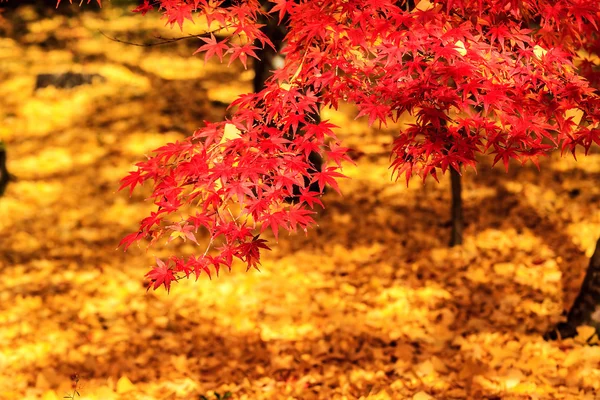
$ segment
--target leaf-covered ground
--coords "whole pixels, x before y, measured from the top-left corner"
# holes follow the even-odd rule
[[[166,142],[182,138],[206,120],[222,119],[226,104],[251,87],[252,72],[208,63],[190,56],[198,42],[183,41],[163,47],[137,47],[111,41],[102,34],[140,42],[153,40],[154,35],[174,35],[158,19],[132,16],[107,3],[104,10],[73,15],[40,14],[27,6],[6,14],[0,37],[0,138],[8,145],[9,169],[17,177],[0,201],[0,399],[57,399],[73,393],[71,375],[78,374],[77,390],[83,399],[196,399],[231,392],[232,399],[592,399],[600,397],[600,348],[583,343],[592,333],[584,328],[576,339],[545,343],[541,337],[573,300],[600,230],[600,154],[579,159],[553,157],[543,161],[541,167],[512,165],[508,174],[483,158],[477,174],[470,170],[464,176],[467,229],[463,247],[449,249],[449,188],[446,176],[441,183],[413,181],[409,187],[390,181],[388,154],[395,130],[371,130],[348,108],[323,113],[340,127],[339,134],[355,150],[358,166],[344,169],[352,179],[342,182],[343,197],[327,193],[317,228],[304,235],[282,237],[264,257],[262,272],[235,270],[216,279],[179,282],[170,293],[145,291],[143,276],[155,256],[195,249],[172,244],[146,251],[135,248],[126,253],[114,249],[122,236],[134,230],[149,208],[142,194],[115,193],[119,180],[144,154]],[[35,90],[36,74],[69,71],[101,74],[105,78],[68,90],[51,87]]]

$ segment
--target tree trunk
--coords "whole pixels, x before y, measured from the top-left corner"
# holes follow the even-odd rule
[[[258,22],[265,25],[261,29],[275,46],[275,50],[268,46],[258,50],[257,53],[259,59],[253,59],[253,72],[254,70],[253,87],[254,93],[258,93],[265,88],[265,82],[276,68],[275,61],[277,54],[283,46],[283,39],[285,38],[286,30],[284,25],[278,25],[278,21],[276,17],[268,18],[260,16]],[[261,0],[262,8],[270,9],[273,5]]]
[[[554,330],[546,333],[545,338],[552,340],[559,338],[566,338],[573,337],[577,335],[576,327],[583,325],[593,326],[596,329],[597,335],[600,330],[600,239],[598,240],[579,293],[567,315],[567,321],[559,323]]]
[[[462,201],[462,193],[461,175],[454,168],[450,167],[451,187],[452,200],[451,207],[451,225],[452,229],[451,234],[450,247],[459,245],[463,243],[463,229],[464,225]]]
[[[6,164],[6,160],[7,158],[6,153],[6,149],[3,143],[0,141],[0,196],[2,196],[10,179],[10,176],[7,169]]]
[[[256,52],[261,60],[253,60],[253,69],[254,73],[253,84],[253,89],[256,94],[266,87],[265,82],[272,74],[272,71],[277,69],[276,61],[277,53],[284,45],[283,41],[286,35],[285,20],[283,25],[278,25],[277,18],[262,18],[258,21],[263,24],[262,31],[267,35],[274,45],[277,51],[275,51],[268,46]],[[311,152],[308,159],[316,171],[321,171],[323,160],[319,154],[315,152]],[[311,178],[304,177],[305,186],[309,186],[311,191],[319,192],[319,187],[317,182],[311,183]],[[285,200],[288,202],[296,202],[300,194],[300,188],[294,184],[293,191],[293,196]],[[321,122],[320,116],[319,112],[309,114],[311,122],[317,124]],[[273,5],[262,0],[263,7],[269,8]]]

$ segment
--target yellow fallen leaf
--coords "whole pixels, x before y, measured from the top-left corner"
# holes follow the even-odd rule
[[[455,49],[463,56],[467,55],[467,51],[464,43],[460,40],[458,40],[455,44]]]
[[[443,374],[448,373],[448,369],[444,362],[434,355],[430,360],[436,372]]]
[[[583,116],[584,112],[581,110],[576,108],[572,108],[568,110],[567,110],[565,114],[566,118],[572,118],[573,123],[577,125],[579,125]]]
[[[425,392],[421,391],[414,395],[412,399],[415,400],[435,400],[435,398]]]
[[[513,393],[528,394],[534,393],[537,389],[537,384],[533,382],[522,382],[515,386],[512,390]]]
[[[340,290],[344,293],[351,295],[352,295],[356,294],[357,290],[358,289],[354,286],[347,283],[342,283],[340,286]]]
[[[52,390],[45,392],[42,398],[42,400],[59,400],[59,396]]]
[[[536,45],[533,50],[534,55],[539,59],[541,59],[547,52],[547,50],[538,45]]]
[[[426,11],[433,8],[433,4],[428,0],[422,0],[416,5],[415,10],[424,11]]]
[[[177,356],[172,355],[171,358],[171,362],[173,366],[174,366],[176,370],[183,373],[187,371],[189,367],[188,368],[187,358],[185,355],[181,355]]]
[[[600,64],[600,57],[594,53],[590,53],[582,49],[581,49],[577,51],[577,54],[580,58],[588,60],[593,63],[597,65]]]
[[[563,366],[568,368],[569,367],[574,365],[581,361],[584,355],[582,353],[579,349],[575,349],[570,352],[567,355],[563,363]]]
[[[43,373],[38,373],[36,378],[36,382],[35,387],[39,389],[49,389],[51,386],[51,384]]]
[[[517,386],[525,377],[522,371],[517,369],[512,369],[508,371],[503,379],[504,384],[507,389],[511,389]]]
[[[102,386],[95,389],[94,389],[93,393],[90,393],[87,395],[93,399],[102,400],[110,400],[115,399],[119,397],[110,387],[106,386]]]
[[[117,393],[122,394],[136,389],[135,385],[134,385],[125,375],[118,380],[116,389]]]
[[[415,367],[415,370],[418,376],[423,377],[428,376],[434,373],[435,369],[433,364],[430,360],[426,360]]]
[[[234,125],[229,123],[227,123],[224,129],[224,133],[219,144],[222,144],[229,140],[233,140],[238,138],[242,135],[240,135],[241,131]]]

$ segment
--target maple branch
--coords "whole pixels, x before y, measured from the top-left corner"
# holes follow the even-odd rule
[[[202,34],[191,34],[189,35],[171,38],[167,38],[160,36],[154,37],[160,41],[152,43],[139,43],[127,41],[110,36],[99,30],[98,31],[100,34],[112,41],[124,44],[131,45],[139,47],[150,47],[157,46],[174,43],[180,41],[194,38],[201,39],[205,37],[209,38],[211,34],[217,33],[224,29],[232,27],[232,25],[226,25],[219,28],[206,32]]]
[[[158,46],[166,44],[170,44],[182,40],[194,38],[199,38],[203,35],[189,35],[180,37],[172,38],[166,38],[159,36],[155,37],[163,41],[151,43],[139,43],[127,41],[110,36],[99,30],[97,31],[110,40],[116,42],[129,45],[141,47],[149,47]]]
[[[206,256],[212,245],[214,240],[214,236],[213,238],[212,234],[209,242],[203,254],[203,257],[207,257]]]

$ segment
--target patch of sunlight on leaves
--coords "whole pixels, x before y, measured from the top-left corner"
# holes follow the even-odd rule
[[[0,59],[11,59],[18,58],[21,54],[22,49],[18,43],[18,42],[13,39],[9,38],[0,38]]]
[[[414,201],[411,197],[407,197],[408,194],[417,195],[430,187],[429,185],[435,185],[437,190],[442,190],[445,184],[443,178],[440,185],[428,179],[425,183],[417,177],[413,177],[407,186],[405,175],[396,180],[397,176],[392,175],[392,169],[390,169],[388,160],[381,160],[377,163],[380,174],[381,186],[384,186],[383,190],[380,194],[380,196],[394,205],[405,204],[410,201]]]
[[[0,230],[6,230],[18,221],[24,220],[36,213],[37,207],[34,205],[25,205],[15,198],[5,197],[1,203],[0,201],[0,215],[3,215],[0,219]]]
[[[0,202],[0,215],[3,215],[0,219],[0,229],[4,229],[9,226],[19,221],[29,218],[37,212],[41,207],[46,208],[60,200],[63,189],[62,185],[58,182],[38,182],[18,181],[11,184],[7,192]]]
[[[128,313],[129,309],[127,304],[130,299],[131,293],[128,287],[120,285],[120,282],[116,282],[113,280],[106,283],[105,287],[101,291],[107,295],[102,298],[95,298],[94,300],[86,301],[81,307],[78,313],[78,317],[82,319],[98,315],[102,315],[106,318],[112,319],[122,314]],[[141,285],[137,284],[136,289],[141,288]]]
[[[400,184],[399,185],[392,181],[388,163],[382,162],[378,162],[376,163],[366,163],[354,166],[355,165],[348,164],[344,165],[343,173],[351,179],[349,180],[342,180],[339,184],[357,189],[360,187],[364,187],[366,181],[370,181],[375,182],[379,185],[386,186],[390,190],[406,191],[406,185]],[[401,186],[401,188],[394,188],[397,186]]]
[[[320,287],[324,282],[323,276],[318,273],[304,270],[301,265],[309,265],[310,259],[304,262],[303,255],[297,258],[291,257],[282,259],[275,265],[267,258],[263,259],[262,273],[252,270],[245,273],[242,267],[234,269],[233,274],[222,270],[220,279],[213,276],[212,282],[205,276],[195,283],[184,280],[178,284],[177,291],[173,291],[169,297],[182,316],[192,319],[196,318],[191,309],[187,311],[185,306],[192,303],[200,305],[207,310],[205,316],[214,314],[224,326],[235,326],[237,332],[253,332],[259,324],[267,337],[293,338],[303,336],[309,331],[319,331],[314,327],[288,328],[297,325],[294,321],[298,319],[308,320],[319,306],[316,301],[310,301],[310,289],[315,286]],[[261,304],[260,298],[271,296],[278,298],[278,302],[271,304]],[[328,306],[332,306],[331,301]]]
[[[463,202],[473,201],[490,198],[491,199],[496,198],[497,194],[497,188],[493,187],[474,187],[464,193],[463,194]],[[440,180],[448,181],[447,175]]]
[[[375,299],[379,305],[384,306],[388,304],[394,303],[394,308],[401,310],[405,310],[409,309],[409,302],[414,298],[415,294],[414,289],[408,287],[400,286],[394,286],[389,288],[385,288],[380,291]]]
[[[121,151],[125,154],[138,156],[141,155],[148,154],[152,151],[168,143],[184,140],[184,136],[180,133],[173,132],[161,134],[156,134],[140,132],[136,132],[128,135],[120,142]]]
[[[128,197],[126,198],[122,197],[116,197],[113,203],[99,214],[99,219],[102,224],[106,224],[112,226],[121,226],[132,230],[137,228],[140,217],[155,209],[154,203],[146,202],[139,204],[132,204]]]
[[[17,76],[10,79],[0,82],[0,96],[6,99],[10,103],[28,98],[30,97],[30,93],[33,92],[34,86],[34,82],[30,76]]]
[[[428,306],[433,307],[442,303],[446,300],[451,300],[452,296],[447,290],[432,283],[431,286],[427,286],[419,289],[415,291],[416,298]]]
[[[593,347],[582,347],[576,348],[570,351],[566,357],[564,361],[563,366],[568,368],[573,366],[584,365],[597,365],[600,361],[600,347],[595,346]]]
[[[583,325],[576,328],[577,330],[577,336],[573,340],[577,343],[584,345],[589,344],[587,343],[594,344],[598,344],[598,337],[596,334],[596,329],[592,326]]]
[[[573,243],[577,245],[579,248],[584,249],[587,257],[590,258],[593,254],[598,237],[598,232],[600,232],[600,213],[596,213],[594,218],[597,222],[586,220],[573,223],[568,225],[567,230],[568,234],[572,237]]]
[[[177,399],[181,398],[190,399],[198,399],[198,392],[200,388],[198,382],[188,377],[182,378],[157,380],[145,388],[146,395],[148,396],[143,399]],[[210,397],[210,400],[216,399],[216,397]]]
[[[123,90],[123,85],[128,86],[138,86],[147,81],[131,74],[119,74],[124,71],[119,68],[99,68],[99,72],[109,79],[115,79],[111,84],[95,83],[74,88],[68,91],[61,90],[51,86],[39,90],[36,95],[29,98],[21,105],[19,113],[23,123],[18,128],[28,135],[40,136],[59,129],[64,129],[77,122],[82,120],[89,114],[93,112],[94,102],[103,97],[109,97]],[[114,75],[110,76],[112,71]]]
[[[260,333],[261,339],[265,341],[278,340],[283,340],[292,341],[318,338],[322,335],[319,330],[312,323],[294,323],[294,321],[288,321],[282,320],[281,323],[275,324],[259,324],[260,328]]]
[[[49,72],[48,69],[50,67],[54,69],[68,68],[72,66],[73,62],[73,53],[68,50],[56,50],[48,51],[36,46],[30,46],[25,49],[24,58],[28,60],[44,60],[44,63],[32,63],[30,67],[28,66],[25,71],[34,76],[35,74],[40,73]]]
[[[91,65],[88,67],[95,70],[109,81],[103,85],[113,87],[110,93],[115,94],[122,93],[124,86],[144,90],[148,90],[150,87],[150,82],[148,78],[135,73],[123,65],[103,63],[105,64]]]
[[[505,247],[509,246],[512,247],[512,242],[509,236],[503,232],[499,230],[493,229],[489,229],[479,232],[475,239],[475,243],[478,248],[485,249],[493,249],[497,247]]]
[[[99,182],[103,182],[108,183],[113,190],[117,190],[120,179],[127,175],[128,171],[132,169],[131,163],[127,160],[123,160],[119,159],[117,165],[105,165],[101,166],[98,172],[98,178]]]
[[[395,287],[382,290],[377,299],[377,307],[370,307],[366,312],[364,319],[364,323],[368,326],[375,327],[388,326],[391,324],[392,328],[388,332],[392,340],[404,336],[414,339],[419,339],[431,342],[431,331],[443,328],[441,325],[433,323],[433,315],[430,309],[423,305],[424,302],[418,297],[426,297],[431,295],[426,288],[416,290],[411,288],[403,287]]]
[[[33,34],[49,32],[53,32],[65,24],[66,20],[65,16],[55,15],[54,17],[48,18],[39,19],[38,21],[34,21],[28,24],[28,31]],[[27,40],[26,36],[24,40]]]
[[[103,157],[107,151],[103,148],[98,146],[93,142],[84,144],[85,151],[72,145],[69,149],[59,147],[48,147],[44,149],[39,153],[35,155],[15,160],[11,164],[19,173],[20,178],[30,179],[33,178],[49,177],[55,174],[66,173],[72,172],[75,169],[86,167],[91,165]],[[89,133],[84,130],[78,130],[77,134],[81,135],[85,137]]]
[[[379,140],[373,143],[365,144],[360,146],[360,151],[366,155],[378,155],[389,151],[391,147],[389,141],[386,137],[380,137]],[[353,145],[349,141],[348,145]],[[351,146],[356,148],[359,146]]]
[[[575,61],[575,65],[579,65],[581,63],[581,59],[590,61],[591,62],[597,65],[600,65],[600,57],[596,54],[587,52],[587,51],[583,49],[578,49],[577,54],[578,58]]]
[[[550,301],[545,300],[541,303],[527,299],[520,301],[519,308],[527,313],[535,314],[535,315],[547,317],[553,315],[555,311]],[[561,292],[554,289],[554,293]],[[534,287],[537,285],[532,285],[530,286]]]
[[[23,73],[23,65],[21,61],[24,56],[25,51],[20,47],[16,41],[6,38],[0,38],[0,60],[2,63],[2,70],[0,71],[3,75],[8,74],[15,75]],[[0,84],[0,87],[6,87],[4,86],[15,78],[11,78]],[[0,88],[0,93],[4,92],[4,90]]]
[[[30,253],[40,249],[41,243],[39,239],[35,236],[27,232],[21,231],[13,231],[11,234],[11,245],[10,247],[12,251],[21,252],[28,252]],[[0,204],[0,210],[3,208]]]
[[[49,390],[44,393],[41,399],[44,400],[59,400],[62,398],[53,390]]]
[[[349,382],[356,387],[361,390],[365,390],[368,384],[375,382],[377,380],[384,378],[385,373],[382,371],[371,371],[361,368],[355,368],[350,371],[348,376]]]
[[[448,383],[440,380],[440,378],[448,373],[448,369],[438,357],[432,357],[416,364],[415,366],[411,368],[413,373],[417,376],[424,386],[437,392],[447,390],[449,387]],[[412,399],[423,400],[434,399],[429,396],[416,394]]]
[[[547,247],[541,239],[533,234],[531,231],[525,230],[519,234],[512,228],[507,230],[487,229],[479,232],[474,240],[476,246],[481,249],[494,249],[499,248],[520,250],[526,252],[539,251],[539,250]]]
[[[82,23],[84,27],[91,31],[118,32],[143,31],[164,24],[160,22],[160,18],[158,15],[150,14],[142,18],[135,14],[129,12],[128,10],[124,12],[117,7],[104,7],[101,14],[86,13],[82,15]],[[108,41],[103,35],[98,38],[101,42]]]
[[[34,6],[28,5],[24,5],[17,8],[16,13],[20,18],[29,23],[36,21],[39,17],[38,13],[36,11]]]
[[[210,59],[204,65],[204,59],[201,59],[204,78],[202,81],[202,86],[207,89],[212,90],[215,97],[215,101],[219,100],[217,92],[219,88],[224,88],[228,90],[232,101],[236,99],[238,95],[247,93],[252,90],[251,83],[254,76],[254,71],[250,68],[245,70],[234,63],[231,67],[227,67],[215,59]],[[223,100],[227,95],[222,95]],[[235,92],[235,97],[231,94]]]
[[[564,350],[539,338],[537,340],[524,342],[509,332],[504,334],[498,333],[481,333],[455,338],[454,345],[460,346],[461,352],[468,358],[475,360],[479,366],[476,370],[478,378],[476,383],[482,387],[494,388],[494,390],[507,390],[512,393],[528,393],[532,388],[532,380],[538,387],[536,393],[553,392],[552,386],[559,385],[565,385],[579,389],[583,387],[592,388],[599,384],[591,379],[586,381],[585,377],[597,376],[600,371],[596,368],[598,355],[597,347],[572,347],[573,339],[563,341]],[[513,369],[535,372],[532,376],[526,373],[522,376]],[[469,375],[475,375],[472,367]]]
[[[5,364],[6,368],[24,369],[39,365],[43,365],[52,357],[57,355],[60,356],[70,347],[73,339],[73,335],[59,330],[48,332],[48,328],[46,328],[40,338],[35,338],[38,340],[29,340],[2,350],[5,357]]]
[[[374,394],[370,394],[365,398],[368,400],[390,400],[393,398],[386,392],[388,391],[381,391],[381,392]]]
[[[523,183],[516,181],[509,181],[504,184],[505,189],[509,192],[512,193],[519,194],[523,191],[524,187]],[[496,189],[490,188],[491,189],[495,191],[497,193]],[[495,193],[490,194],[494,196]]]
[[[77,51],[85,55],[104,55],[111,61],[117,63],[122,63],[134,65],[137,65],[146,53],[146,49],[141,47],[132,46],[112,41],[107,40],[103,42],[99,41],[95,38],[89,38],[77,42],[74,46]]]
[[[554,170],[564,172],[575,169],[580,169],[585,171],[589,173],[596,173],[600,172],[600,154],[589,154],[585,157],[583,154],[579,154],[578,159],[574,160],[573,158],[568,156],[562,157],[553,157],[551,163],[550,167]]]
[[[87,386],[87,387],[80,400],[114,400],[121,399],[122,396],[109,387],[102,385],[104,386],[94,387]]]
[[[513,279],[520,284],[534,288],[546,294],[552,294],[560,292],[560,286],[562,275],[561,271],[555,259],[549,259],[540,265],[532,266],[521,263],[515,265],[514,274]]]
[[[72,169],[75,165],[73,153],[67,149],[56,147],[43,148],[38,154],[24,158],[15,160],[11,163],[13,169],[19,171],[19,175],[27,179],[53,175],[57,173],[66,172]]]
[[[207,95],[210,101],[219,102],[226,104],[229,104],[238,98],[242,94],[247,93],[251,91],[251,87],[249,83],[243,84],[236,82],[233,84],[225,84],[220,82],[218,85],[207,85]]]
[[[348,263],[358,262],[368,260],[372,257],[380,253],[385,250],[385,245],[382,243],[376,242],[370,245],[362,246],[358,246],[348,249],[341,245],[337,244],[333,246],[333,257],[334,257],[340,260],[343,260]]]
[[[175,80],[198,79],[203,78],[207,72],[204,69],[204,62],[201,58],[185,57],[176,57],[172,55],[156,54],[151,54],[141,58],[140,67],[144,70],[154,74],[164,79]]]
[[[366,132],[370,131],[370,127],[362,121],[357,121],[353,119],[352,115],[356,115],[358,112],[355,106],[344,103],[339,106],[337,110],[330,108],[323,108],[321,111],[321,116],[323,120],[327,120],[331,123],[339,127],[344,130],[344,136],[348,136],[348,140],[352,140],[352,136],[358,136],[363,139]]]
[[[136,389],[136,386],[132,383],[130,379],[125,376],[121,376],[117,382],[116,387],[116,392],[119,394],[124,394],[128,392],[132,391]]]

